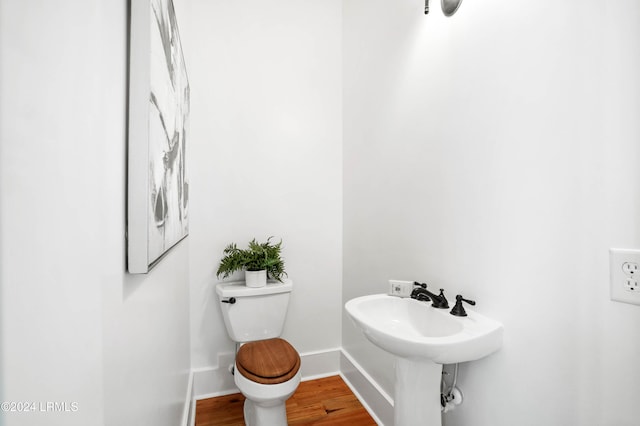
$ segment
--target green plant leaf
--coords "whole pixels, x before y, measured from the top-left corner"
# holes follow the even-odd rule
[[[241,270],[266,270],[269,278],[282,282],[282,277],[286,275],[284,262],[281,257],[282,240],[276,244],[270,243],[273,237],[269,237],[266,242],[262,243],[257,242],[255,238],[250,241],[248,245],[248,249],[238,249],[235,243],[229,244],[223,251],[224,256],[220,262],[217,272],[218,277],[226,278],[235,272]]]

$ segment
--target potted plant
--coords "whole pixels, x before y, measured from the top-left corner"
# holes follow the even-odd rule
[[[266,285],[267,277],[282,282],[282,278],[287,275],[284,269],[284,262],[281,258],[281,249],[282,241],[276,244],[270,243],[273,237],[269,237],[265,243],[258,243],[254,238],[249,244],[248,249],[239,249],[235,243],[231,243],[224,250],[224,256],[220,262],[217,272],[218,277],[226,278],[233,273],[240,270],[245,270],[245,284],[249,287],[262,287]]]

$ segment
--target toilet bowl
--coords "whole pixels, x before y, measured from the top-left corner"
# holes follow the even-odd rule
[[[300,356],[293,346],[285,340],[280,338],[286,315],[292,284],[290,280],[282,282],[272,282],[261,288],[246,287],[243,282],[217,284],[216,291],[220,300],[224,322],[231,339],[241,344],[236,355],[234,367],[234,382],[245,398],[244,409],[245,424],[249,426],[287,426],[286,402],[293,394],[301,381]]]
[[[236,357],[234,380],[238,388],[245,397],[244,412],[245,423],[250,426],[270,426],[287,424],[286,411],[286,400],[293,395],[301,380],[300,363],[300,357],[293,347],[284,340],[278,338],[243,344]]]

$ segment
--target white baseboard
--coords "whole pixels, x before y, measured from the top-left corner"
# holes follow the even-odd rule
[[[192,372],[193,376],[193,399],[198,400],[210,398],[239,392],[234,382],[233,375],[230,374],[228,367],[233,362],[232,358],[227,360],[226,353],[219,358],[224,361],[219,362],[219,366],[215,367],[194,369]],[[304,353],[300,354],[302,379],[304,381],[340,374],[340,366],[341,350],[338,348],[326,350]]]
[[[341,351],[340,366],[341,376],[373,418],[380,426],[393,425],[394,419],[393,400],[361,366],[343,349]]]
[[[312,380],[335,375],[338,375],[340,371],[340,347],[328,350],[309,352],[300,355],[301,357],[301,363],[302,381]]]
[[[186,396],[181,424],[183,426],[190,426],[194,424],[195,420],[195,407],[193,404],[193,386],[194,374],[192,370],[189,374],[187,388]]]

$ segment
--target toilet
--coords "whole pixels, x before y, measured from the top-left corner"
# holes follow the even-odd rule
[[[241,344],[237,352],[234,368],[234,382],[245,398],[244,409],[245,424],[249,426],[287,426],[286,401],[296,390],[301,380],[300,363],[300,356],[293,346],[285,340],[280,338],[285,321],[292,284],[290,279],[283,282],[268,282],[265,287],[256,288],[246,287],[244,282],[221,283],[216,286],[216,292],[220,301],[223,318],[229,337],[234,341]]]

